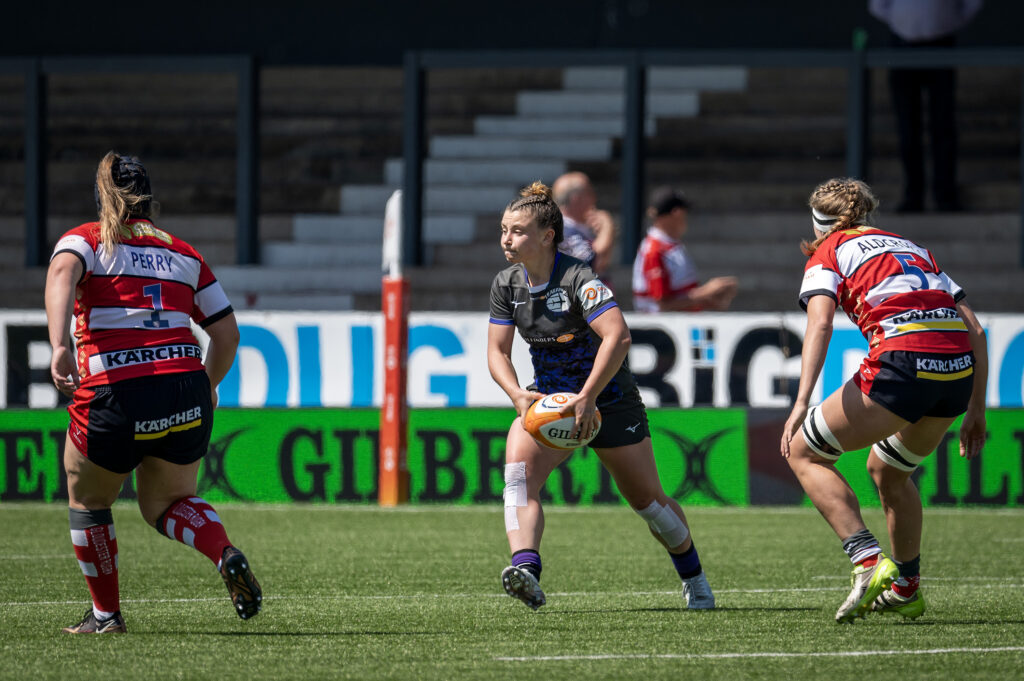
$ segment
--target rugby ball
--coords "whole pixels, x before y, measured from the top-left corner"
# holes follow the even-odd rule
[[[596,426],[592,436],[585,439],[572,437],[575,426],[575,413],[571,410],[564,415],[559,412],[569,400],[575,397],[575,393],[562,392],[546,395],[533,403],[528,409],[523,421],[524,428],[540,445],[559,450],[572,450],[588,444],[600,430],[601,422],[600,410],[596,414]]]

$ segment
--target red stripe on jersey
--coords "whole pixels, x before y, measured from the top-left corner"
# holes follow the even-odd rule
[[[806,262],[805,273],[818,265],[839,275],[839,283],[835,293],[840,306],[868,339],[871,357],[883,352],[899,350],[947,353],[970,351],[967,332],[941,328],[930,329],[927,324],[906,322],[900,329],[912,328],[916,330],[886,337],[883,323],[910,311],[929,311],[956,308],[956,302],[932,254],[904,237],[870,227],[861,227],[832,233]],[[934,323],[942,327],[941,319]]]
[[[222,310],[199,310],[195,292],[216,283],[213,273],[191,245],[156,227],[148,220],[131,220],[122,231],[122,241],[108,255],[99,242],[99,223],[87,223],[67,232],[64,237],[81,237],[95,253],[93,269],[84,275],[77,288],[74,313],[76,318],[75,335],[82,386],[94,386],[137,377],[199,370],[203,368],[195,338],[186,322],[188,318],[199,321]],[[95,357],[103,353],[162,347],[185,348],[184,355],[169,356],[151,361],[137,361],[115,362],[96,372]],[[90,329],[90,322],[105,328]]]

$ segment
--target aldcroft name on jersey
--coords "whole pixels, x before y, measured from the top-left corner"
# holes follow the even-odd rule
[[[805,308],[814,295],[827,295],[836,302],[867,338],[872,356],[891,350],[950,353],[970,351],[967,329],[955,306],[965,295],[962,289],[939,268],[932,254],[909,239],[871,227],[864,226],[833,232],[808,260],[800,292],[800,305]]]
[[[149,220],[132,220],[121,229],[122,242],[107,250],[100,244],[98,223],[86,223],[67,232],[57,243],[53,255],[68,252],[79,258],[83,266],[83,275],[77,286],[74,311],[77,358],[83,387],[112,383],[134,377],[202,369],[200,348],[191,330],[192,320],[204,328],[231,313],[232,309],[222,288],[198,252],[187,243],[156,227]]]
[[[600,339],[590,328],[589,323],[617,304],[612,291],[582,261],[558,252],[549,281],[537,286],[530,286],[523,267],[517,264],[500,272],[493,281],[490,298],[490,323],[500,325],[514,325],[529,347],[538,392],[579,392],[589,376]],[[626,361],[598,397],[597,402],[599,407],[640,398]]]

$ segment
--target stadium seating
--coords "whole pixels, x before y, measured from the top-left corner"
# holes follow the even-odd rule
[[[234,266],[234,81],[227,75],[54,76],[49,91],[49,238],[93,215],[90,187],[96,161],[107,148],[140,154],[150,168],[164,210],[163,225],[195,243],[211,261],[239,309],[379,309],[380,235],[384,202],[401,180],[401,69],[266,69],[261,75],[261,233],[264,267]],[[695,202],[687,244],[705,275],[739,274],[743,285],[734,310],[791,310],[802,259],[795,245],[807,230],[802,206],[816,181],[845,172],[845,71],[828,69],[727,69],[662,69],[651,71],[647,122],[647,185],[670,183],[683,187]],[[537,178],[549,182],[566,169],[583,170],[594,179],[602,205],[618,213],[622,71],[605,69],[475,69],[435,71],[429,75],[425,209],[426,267],[409,269],[415,310],[486,310],[488,284],[503,260],[495,242],[499,211],[519,186]],[[969,69],[960,77],[961,181],[969,214],[903,216],[884,212],[899,196],[900,172],[884,74],[876,71],[872,91],[870,180],[884,202],[879,224],[922,239],[983,310],[1023,310],[1024,298],[1010,293],[1024,282],[1020,261],[1019,186],[1019,74],[1010,69]],[[21,195],[23,184],[20,79],[0,76],[0,264],[18,274],[0,284],[0,307],[39,307],[44,272],[22,269]],[[611,276],[628,310],[629,253]]]

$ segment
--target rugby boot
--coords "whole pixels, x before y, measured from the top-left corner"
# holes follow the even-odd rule
[[[503,586],[508,595],[520,600],[529,607],[536,610],[547,602],[545,596],[533,574],[524,568],[516,566],[508,566],[503,570],[501,575]]]
[[[96,618],[91,606],[86,612],[82,620],[77,624],[63,628],[63,633],[76,634],[103,634],[126,633],[126,627],[122,617],[120,611],[116,612],[109,618],[100,620]]]
[[[871,611],[881,613],[895,613],[912,620],[922,615],[925,610],[925,601],[920,590],[915,591],[912,596],[906,597],[901,596],[891,589],[886,589],[871,604]]]
[[[688,579],[684,579],[682,593],[688,609],[711,609],[715,608],[715,599],[705,575],[702,571],[699,575]]]
[[[850,623],[856,618],[863,618],[871,604],[883,591],[887,589],[898,576],[898,568],[893,562],[882,554],[878,554],[877,562],[872,566],[868,567],[861,565],[854,566],[851,576],[852,590],[847,598],[837,611],[835,617],[837,623]]]
[[[246,558],[242,552],[233,546],[228,546],[223,550],[220,568],[220,573],[225,583],[238,616],[244,620],[252,617],[260,612],[262,605],[262,594],[261,587],[250,569]]]

